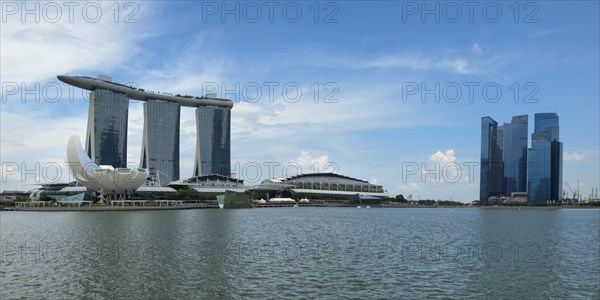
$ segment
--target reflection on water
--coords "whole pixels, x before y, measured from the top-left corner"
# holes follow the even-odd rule
[[[271,209],[154,211],[144,212],[71,212],[58,213],[26,212],[0,212],[1,298],[145,298],[330,298],[351,297],[374,298],[421,298],[425,297],[476,298],[599,298],[600,267],[600,210],[504,209],[380,209],[360,210],[349,208],[275,208]]]

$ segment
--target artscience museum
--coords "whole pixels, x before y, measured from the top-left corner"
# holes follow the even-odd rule
[[[99,165],[94,162],[87,155],[80,142],[79,136],[70,136],[67,148],[67,160],[70,171],[75,179],[83,186],[100,194],[100,198],[109,200],[116,199],[124,199],[126,195],[132,193],[145,182],[149,172],[145,169],[119,168],[115,168],[109,165]]]

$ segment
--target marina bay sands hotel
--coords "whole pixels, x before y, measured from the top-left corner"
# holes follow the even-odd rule
[[[231,177],[230,148],[230,124],[233,101],[226,99],[219,99],[213,94],[197,97],[155,93],[113,82],[111,77],[103,76],[93,77],[59,75],[58,79],[65,83],[91,91],[85,147],[85,151],[92,160],[99,165],[110,165],[116,168],[127,167],[127,134],[129,99],[144,101],[144,120],[142,150],[140,167],[148,169],[150,175],[163,184],[179,179],[180,157],[180,112],[181,106],[196,108],[196,126],[197,134],[195,159],[193,176],[217,174]]]

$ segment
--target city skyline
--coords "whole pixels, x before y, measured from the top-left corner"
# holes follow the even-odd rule
[[[317,19],[309,3],[299,3],[304,13],[295,24],[279,10],[271,23],[266,13],[254,24],[242,15],[237,23],[234,15],[206,14],[201,3],[137,2],[136,22],[130,22],[122,5],[117,23],[108,3],[100,3],[102,18],[95,24],[77,14],[72,21],[65,14],[53,24],[41,16],[40,22],[20,22],[21,15],[7,16],[11,26],[2,26],[0,71],[3,82],[1,120],[3,190],[29,189],[43,178],[53,179],[56,163],[60,168],[63,182],[69,179],[64,157],[64,137],[85,134],[90,97],[55,80],[55,74],[110,74],[114,81],[164,92],[198,95],[214,92],[219,97],[229,97],[236,104],[231,115],[231,171],[249,184],[296,170],[286,164],[294,162],[305,172],[323,171],[328,162],[342,174],[363,178],[386,187],[391,194],[413,195],[413,199],[453,199],[467,202],[479,198],[480,117],[492,114],[496,120],[511,120],[512,116],[554,111],[561,116],[561,140],[564,144],[563,180],[573,185],[579,180],[582,197],[600,182],[598,99],[599,29],[598,2],[537,2],[536,22],[527,22],[523,5],[517,22],[509,3],[498,3],[504,11],[498,23],[482,17],[480,9],[471,22],[464,10],[461,19],[454,23],[440,15],[439,23],[429,14],[424,21],[419,14],[403,15],[402,3],[385,2],[374,8],[356,2],[336,3],[337,13],[320,5]],[[187,109],[180,114],[180,175],[193,174],[196,151],[196,111]],[[144,104],[134,100],[130,103],[127,130],[127,162],[142,161]],[[494,90],[499,85],[502,95],[496,101]],[[528,119],[528,137],[535,123]],[[50,53],[53,59],[41,59]],[[296,90],[303,92],[297,99]]]
[[[526,194],[528,202],[535,202],[558,201],[563,199],[562,186],[563,157],[562,152],[563,146],[559,139],[559,116],[555,113],[534,113],[534,131],[531,135],[531,144],[528,138],[528,115],[513,116],[511,122],[501,125],[489,115],[481,118],[481,150],[480,189],[479,202],[487,204],[490,197],[511,197],[513,193]]]

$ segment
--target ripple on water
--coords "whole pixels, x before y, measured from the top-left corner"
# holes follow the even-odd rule
[[[349,298],[387,299],[408,298],[515,298],[526,299],[549,298],[599,298],[600,250],[598,210],[524,210],[517,214],[512,210],[446,209],[373,209],[368,210],[303,208],[295,209],[213,210],[100,213],[38,213],[0,212],[0,243],[2,247],[0,299],[39,298],[137,299],[198,298],[230,299]],[[32,260],[31,248],[24,259],[15,244],[44,247],[52,243],[53,247],[45,247],[44,259]],[[57,244],[66,249],[73,249],[73,253],[57,255]],[[500,250],[502,255],[494,256],[492,250]]]

